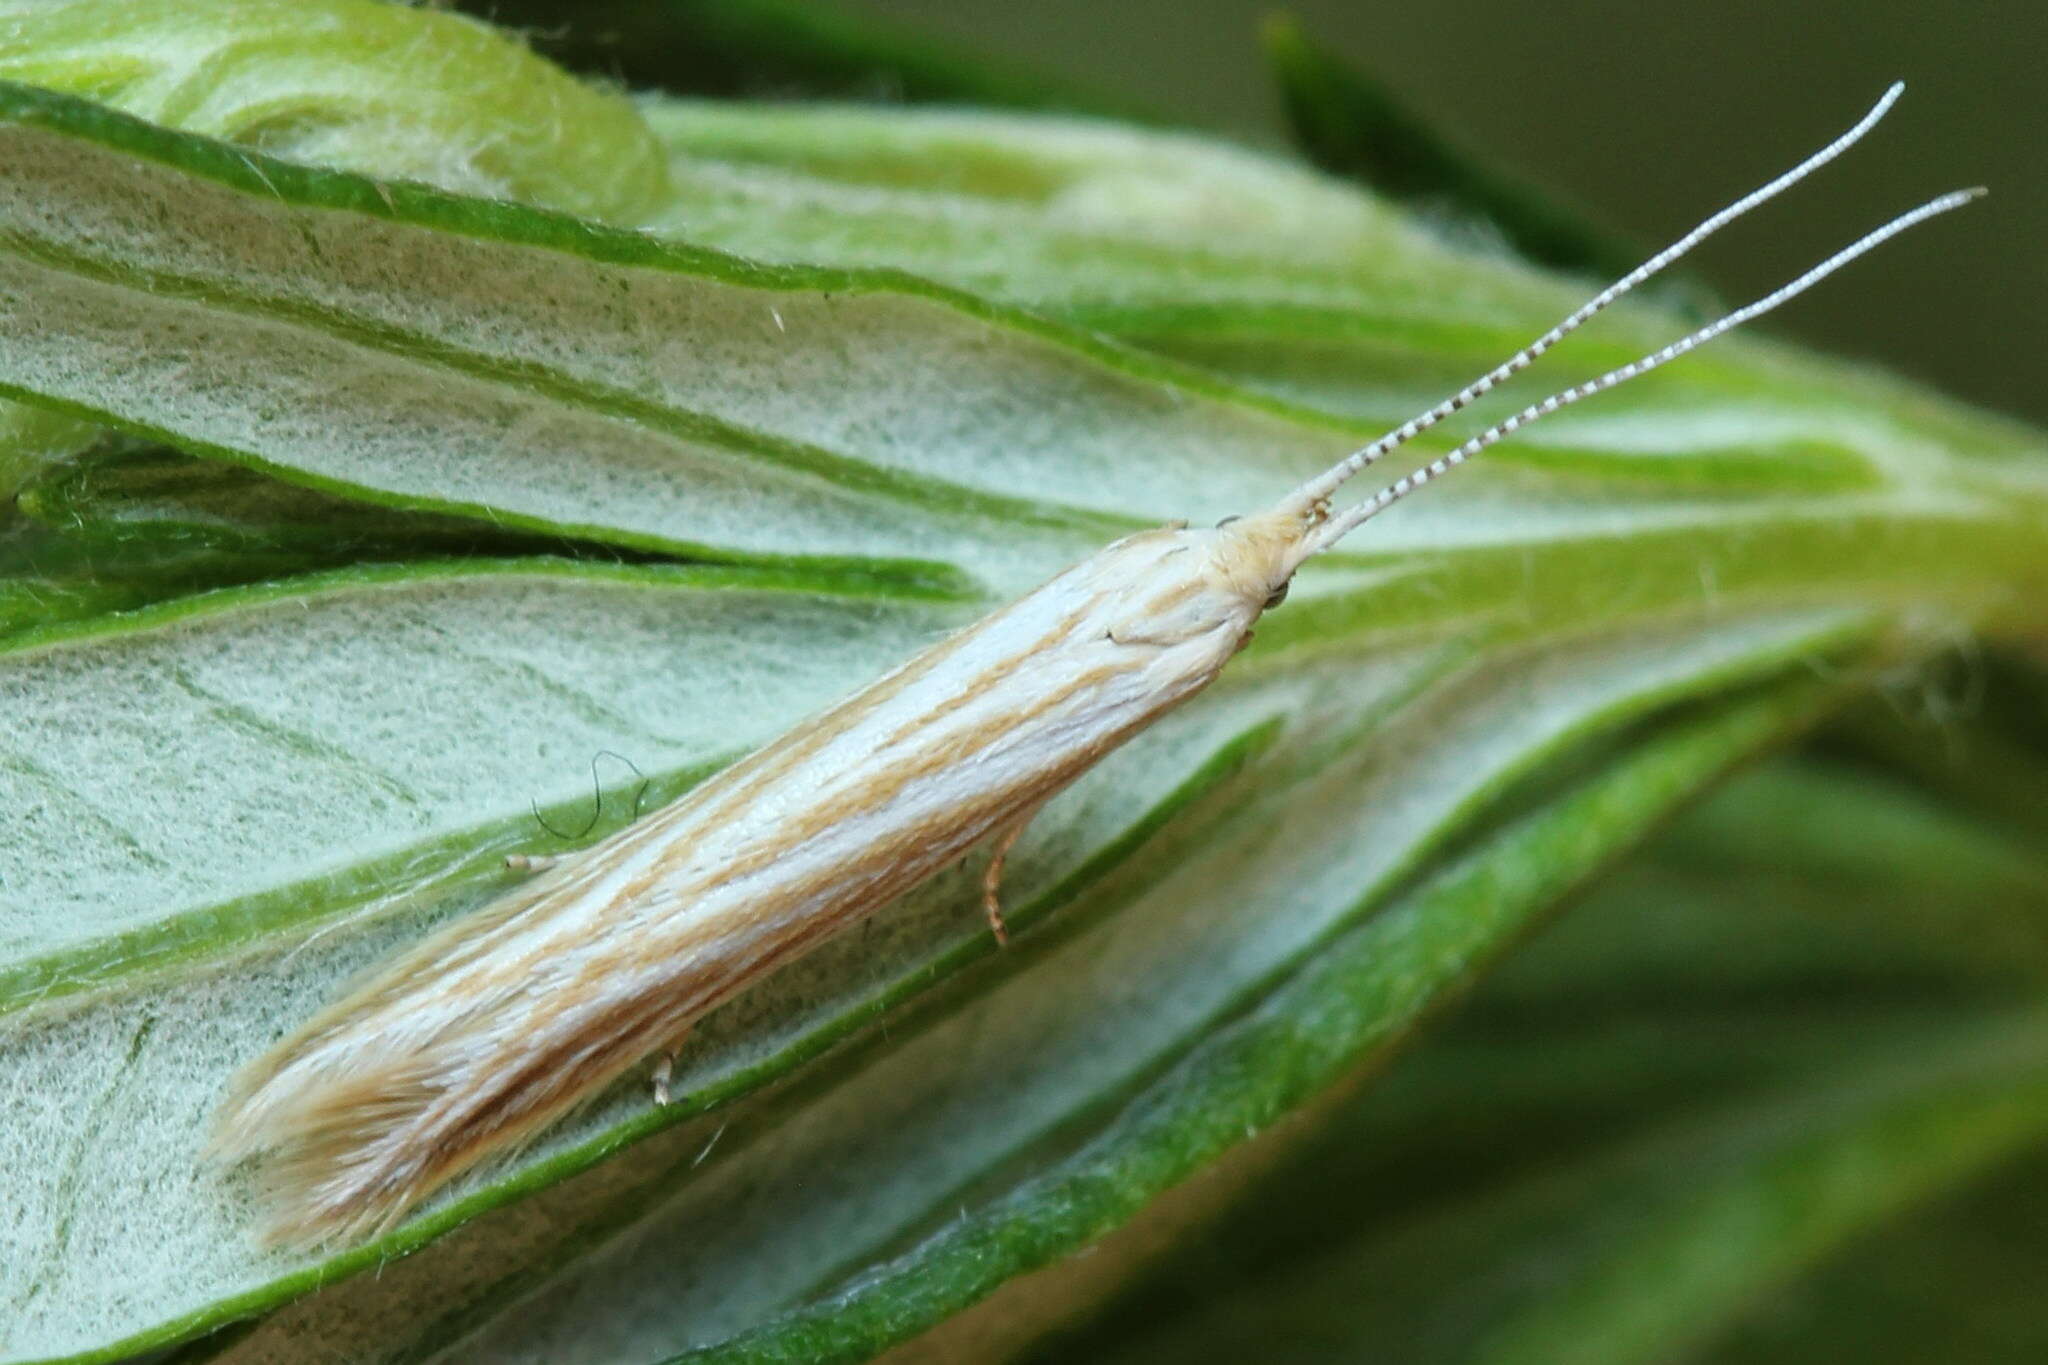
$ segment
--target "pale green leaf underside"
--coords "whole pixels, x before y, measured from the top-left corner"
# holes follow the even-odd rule
[[[86,985],[93,989],[15,1013],[0,1060],[18,1105],[8,1141],[59,1160],[9,1161],[20,1177],[4,1262],[31,1268],[15,1286],[13,1359],[59,1355],[289,1294],[320,1261],[254,1252],[242,1177],[194,1167],[195,1146],[227,1072],[393,944],[490,893],[494,854],[549,843],[527,808],[537,800],[567,826],[588,810],[591,754],[616,751],[667,791],[906,653],[955,609],[750,587],[745,575],[511,564],[359,573],[205,599],[0,654],[11,808],[35,820],[52,865],[9,870],[9,978],[16,1006]],[[1055,804],[1020,851],[1011,884],[1021,923],[1076,896],[1124,906],[1102,935],[1008,956],[973,1006],[973,1041],[918,1054],[933,1156],[897,1172],[937,1191],[1132,1076],[1328,933],[1370,887],[1390,885],[1499,783],[1582,731],[1837,637],[1857,617],[1797,611],[1458,666],[1468,656],[1427,640],[1355,654],[1281,653],[1170,718]],[[984,957],[988,946],[963,878],[946,879],[717,1017],[685,1059],[681,1107],[652,1118],[636,1085],[396,1235],[396,1246],[586,1163],[607,1131],[643,1131],[760,1084],[866,1016],[874,1001],[929,985],[929,967]],[[1249,760],[1251,784],[1177,818],[1239,829],[1150,868],[1122,891],[1095,887],[1150,809]],[[805,1217],[847,1220],[845,1238],[885,1241],[925,1198],[905,1189],[851,1211],[825,1201]],[[864,1086],[839,1124],[808,1108],[801,1128],[849,1144],[907,1131],[875,1121]],[[1298,871],[1276,895],[1269,858],[1283,810]],[[727,1305],[741,1316],[821,1275],[815,1266]],[[152,758],[147,782],[108,760],[109,745]],[[617,813],[633,779],[602,766]],[[94,868],[90,881],[58,871],[73,857]],[[123,978],[171,958],[179,972]],[[1404,726],[1441,737],[1418,752]],[[373,1247],[332,1267],[367,1264]]]
[[[201,598],[2,656],[6,746],[0,788],[23,822],[13,835],[40,858],[8,867],[0,911],[0,1012],[220,937],[258,931],[273,918],[410,885],[439,854],[480,861],[546,837],[528,802],[571,831],[588,822],[595,753],[622,755],[599,774],[621,808],[644,779],[658,804],[692,774],[728,761],[842,690],[844,678],[878,674],[956,617],[932,608],[882,602],[856,605],[715,570],[610,570],[540,561],[355,571]]]
[[[646,125],[619,94],[590,89],[538,58],[512,37],[458,16],[354,0],[151,0],[113,4],[98,0],[10,0],[0,5],[0,78],[82,95],[154,122],[252,147],[285,159],[420,181],[463,192],[519,200],[615,222],[638,221],[667,201],[663,154]],[[84,447],[97,428],[74,420],[64,442],[22,428],[25,416],[0,404],[0,492],[10,489],[47,458]]]
[[[902,576],[950,564],[1005,592],[1042,575],[1117,527],[1179,516],[1209,520],[1262,503],[1343,448],[1334,420],[1287,414],[1159,361],[891,272],[767,268],[531,212],[259,161],[49,95],[15,89],[5,101],[0,188],[0,386],[194,448],[396,501],[487,514],[504,524],[730,559],[855,561]],[[1574,414],[1543,436],[1564,462],[1551,472],[1479,471],[1375,526],[1369,549],[1387,551],[1509,537],[1536,545],[1656,523],[1730,533],[1777,512],[2008,516],[2011,487],[2039,496],[2039,471],[2009,458],[2029,437],[1907,397],[1875,402],[1867,382],[1824,379],[1811,365],[1733,346],[1691,364],[1644,394]],[[1713,464],[1723,483],[1743,468],[1767,471],[1750,495],[1701,502],[1695,469]],[[1542,304],[1490,300],[1500,325],[1530,332],[1562,311],[1548,286]],[[1819,479],[1802,497],[1772,496],[1800,468]],[[1442,268],[1513,275],[1435,250]],[[1636,476],[1605,480],[1601,500],[1586,496],[1591,472]]]
[[[658,222],[665,232],[760,260],[900,268],[1097,329],[1303,403],[1391,425],[1457,388],[1574,306],[1598,283],[1542,276],[1481,244],[1438,243],[1380,201],[1293,163],[1205,139],[1080,118],[1029,117],[992,111],[718,102],[643,95],[639,107],[672,157],[671,205]],[[1686,452],[1714,452],[1703,473],[1731,478],[1729,454],[1766,447],[1781,404],[1812,443],[1851,457],[1863,443],[1852,434],[1871,403],[1908,425],[1940,421],[1928,405],[1845,369],[1753,346],[1693,359],[1684,370],[1563,417],[1497,455],[1527,461],[1656,453],[1667,470]],[[1505,409],[1563,386],[1565,377],[1617,365],[1682,331],[1672,317],[1645,307],[1609,316],[1494,401]],[[1786,481],[1827,475],[1811,457],[1772,462]],[[1700,212],[1750,186],[1703,187]],[[1734,462],[1743,477],[1768,480],[1772,471]],[[1639,404],[1648,420],[1623,422],[1620,413]]]

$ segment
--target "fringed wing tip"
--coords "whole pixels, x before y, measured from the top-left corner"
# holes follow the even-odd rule
[[[202,1147],[202,1158],[222,1165],[257,1159],[261,1201],[268,1213],[258,1235],[264,1245],[300,1247],[359,1240],[390,1230],[407,1210],[450,1173],[427,1162],[409,1135],[442,1090],[432,1082],[433,1068],[422,1061],[388,1063],[348,1077],[295,1076],[289,1067],[268,1066],[268,1057],[251,1068],[253,1083],[234,1082]]]
[[[230,1165],[257,1155],[271,1145],[265,1131],[261,1098],[269,1080],[274,1076],[274,1068],[261,1077],[252,1076],[253,1066],[245,1068],[233,1078],[213,1115],[199,1152],[202,1162],[213,1165]]]
[[[423,1185],[396,1191],[376,1191],[373,1187],[334,1181],[332,1169],[304,1169],[299,1162],[285,1160],[266,1165],[261,1186],[266,1213],[256,1235],[260,1243],[269,1248],[310,1249],[355,1245],[389,1232],[427,1191]]]

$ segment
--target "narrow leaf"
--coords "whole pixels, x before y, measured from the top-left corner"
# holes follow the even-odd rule
[[[968,55],[876,16],[813,0],[610,0],[566,7],[557,0],[471,0],[462,6],[495,23],[529,32],[536,49],[573,70],[627,82],[637,88],[726,97],[863,99],[1082,111],[1133,119],[1158,118],[1134,103],[1060,78],[979,55]]]

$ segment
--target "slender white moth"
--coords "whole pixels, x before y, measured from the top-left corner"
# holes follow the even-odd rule
[[[986,841],[994,844],[984,883],[989,923],[1003,937],[997,893],[1005,853],[1041,806],[1120,743],[1211,682],[1285,593],[1299,565],[1412,491],[1541,417],[1663,365],[1788,300],[1885,240],[1982,192],[1947,193],[1885,224],[1764,297],[1642,358],[1527,407],[1359,502],[1335,511],[1330,499],[1354,475],[1523,369],[1580,325],[1723,226],[1838,156],[1882,118],[1901,91],[1896,85],[1849,131],[1784,174],[1711,216],[1487,374],[1311,479],[1266,511],[1200,530],[1177,525],[1130,535],[936,645],[635,825],[549,866],[503,902],[455,922],[385,966],[240,1073],[219,1116],[212,1146],[225,1157],[268,1154],[276,1241],[299,1242],[376,1233],[461,1171],[528,1138],[656,1054],[656,1100],[666,1101],[667,1057],[699,1017],[830,935],[840,932]]]

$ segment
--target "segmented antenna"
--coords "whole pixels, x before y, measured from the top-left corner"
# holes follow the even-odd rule
[[[1408,494],[1522,428],[1566,406],[1620,384],[1667,363],[1790,300],[1850,262],[1924,220],[1952,210],[1983,196],[1987,191],[1980,187],[1944,194],[1884,224],[1772,292],[1673,343],[1589,381],[1567,388],[1521,410],[1422,468],[1405,475],[1375,495],[1328,519],[1311,537],[1306,553],[1313,554],[1330,547],[1353,529]]]
[[[1898,81],[1846,132],[1781,175],[1720,210],[1593,297],[1509,359],[1448,398],[1363,447],[1296,490],[1281,505],[1307,509],[1323,502],[1354,475],[1529,366],[1549,349],[1628,292],[1678,260],[1719,229],[1786,190],[1854,145],[1883,118],[1905,89]]]

